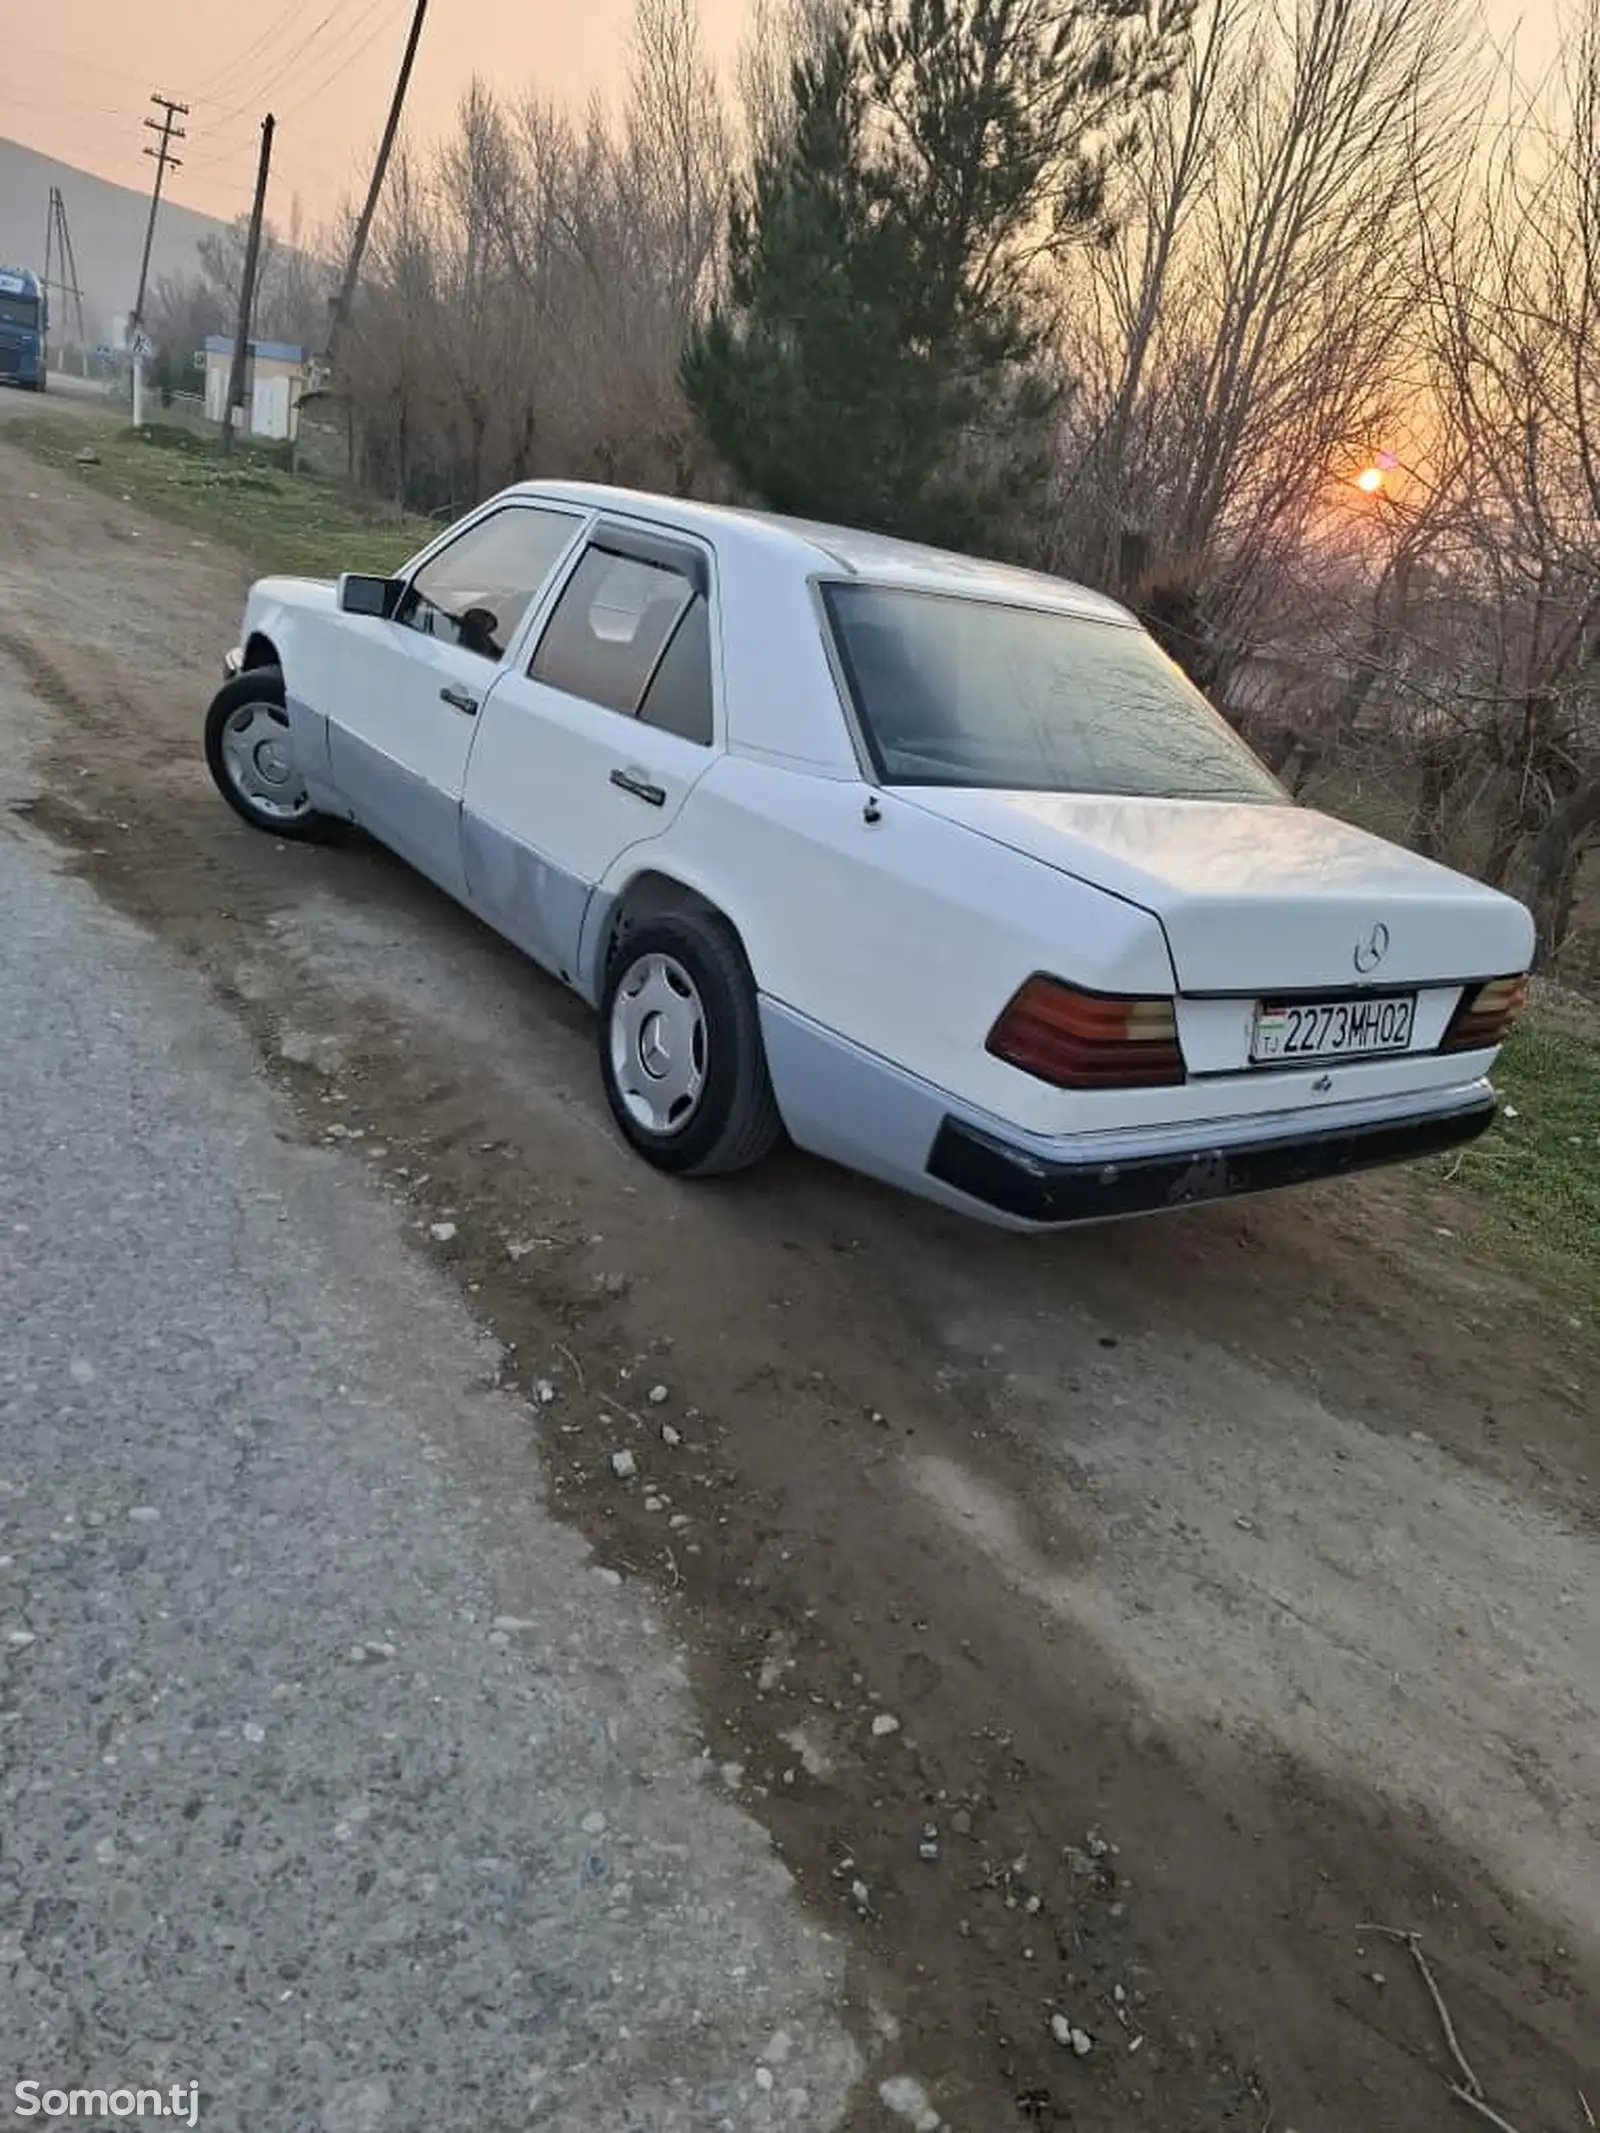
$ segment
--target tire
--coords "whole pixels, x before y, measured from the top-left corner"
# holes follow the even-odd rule
[[[224,685],[213,700],[206,717],[204,733],[205,755],[212,777],[224,799],[250,826],[280,839],[312,841],[325,837],[334,824],[313,808],[294,767],[283,675],[277,666],[247,668]]]
[[[631,1146],[656,1168],[679,1176],[725,1175],[750,1168],[782,1142],[783,1130],[766,1065],[754,985],[737,936],[724,920],[708,915],[672,912],[648,918],[626,930],[611,954],[599,1007],[599,1055],[603,1086],[616,1123]]]

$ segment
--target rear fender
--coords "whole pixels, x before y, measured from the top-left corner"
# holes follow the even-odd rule
[[[644,869],[670,876],[727,916],[742,941],[759,993],[811,1023],[992,1113],[1040,1131],[1061,1130],[1062,1092],[1017,1073],[983,1050],[990,1028],[1014,991],[1035,971],[1052,971],[1103,992],[1170,995],[1176,986],[1163,934],[1149,914],[853,780],[811,775],[729,755],[699,781],[665,836],[618,861],[593,896],[583,930],[586,982],[595,985],[617,903]]]

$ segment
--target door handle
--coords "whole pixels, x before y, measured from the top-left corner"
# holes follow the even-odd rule
[[[645,773],[634,769],[613,769],[610,774],[610,783],[655,807],[664,807],[667,797],[663,788],[651,782]]]
[[[475,715],[479,707],[479,700],[465,691],[444,686],[439,693],[441,699],[458,711],[468,716]]]

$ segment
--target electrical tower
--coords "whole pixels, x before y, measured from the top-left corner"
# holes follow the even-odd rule
[[[73,302],[80,352],[87,348],[80,287],[64,198],[59,188],[52,185],[50,191],[43,277],[47,298],[52,289],[58,291],[64,302],[69,296]],[[52,262],[56,266],[57,272],[52,276]]]
[[[189,116],[189,106],[154,92],[149,101],[163,112],[162,119],[146,118],[143,123],[146,129],[160,136],[158,147],[146,145],[142,153],[156,160],[157,165],[139,275],[137,295],[130,323],[130,331],[136,335],[142,326],[143,313],[151,250],[164,177],[169,167],[175,170],[182,167],[181,160],[171,153],[171,142],[186,139],[186,130],[176,123],[178,116]]]

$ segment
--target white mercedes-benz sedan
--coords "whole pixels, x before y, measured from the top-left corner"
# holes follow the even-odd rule
[[[844,530],[597,487],[540,482],[505,491],[440,536],[394,578],[259,582],[205,728],[206,756],[222,794],[248,822],[279,837],[309,837],[351,820],[419,869],[598,1009],[600,1075],[619,1129],[661,1170],[704,1176],[750,1166],[782,1138],[972,1215],[1025,1230],[1176,1207],[1422,1155],[1470,1140],[1494,1117],[1489,1069],[1524,996],[1534,928],[1515,901],[1290,800],[1127,611],[1057,579]]]

